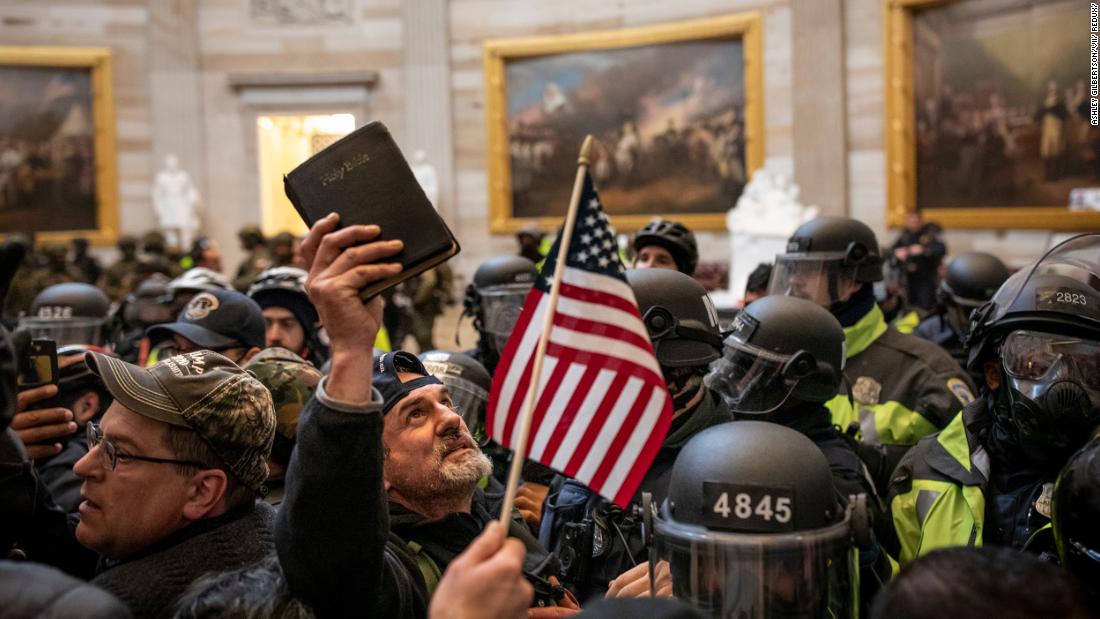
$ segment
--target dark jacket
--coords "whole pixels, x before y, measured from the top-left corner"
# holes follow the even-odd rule
[[[955,361],[962,367],[966,367],[968,352],[959,335],[943,313],[936,313],[922,320],[913,333],[916,336],[938,345],[950,354]]]
[[[380,400],[362,408],[343,406],[326,397],[323,380],[314,397],[308,402],[299,421],[297,443],[288,467],[284,497],[276,523],[276,548],[291,593],[310,604],[319,618],[361,616],[367,609],[377,617],[398,618],[426,617],[428,594],[419,568],[406,549],[406,543],[390,531],[390,519],[383,482],[382,417]]]
[[[671,430],[633,497],[631,509],[622,510],[592,491],[579,481],[559,475],[552,482],[544,505],[539,541],[562,560],[562,581],[570,587],[581,601],[604,595],[611,580],[649,557],[642,539],[641,521],[634,513],[633,507],[642,505],[642,493],[647,492],[652,495],[653,505],[659,506],[667,495],[673,465],[684,444],[697,433],[709,427],[733,419],[716,393],[707,390],[699,406]]]
[[[219,516],[194,523],[160,541],[139,557],[120,562],[101,560],[100,572],[91,582],[115,595],[128,606],[135,617],[171,617],[177,600],[192,582],[207,573],[231,570],[260,560],[272,551],[275,510],[264,502],[257,503]]]
[[[0,615],[6,619],[128,619],[131,615],[124,604],[105,591],[48,566],[26,562],[0,561]]]

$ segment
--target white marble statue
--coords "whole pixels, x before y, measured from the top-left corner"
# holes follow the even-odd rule
[[[433,206],[438,209],[439,187],[438,175],[434,166],[428,163],[425,151],[421,149],[417,149],[413,155],[413,163],[411,167],[415,177]]]
[[[155,175],[152,198],[154,208],[160,229],[164,234],[169,245],[175,245],[185,251],[189,250],[193,238],[199,226],[199,209],[201,201],[200,194],[186,171],[180,169],[178,159],[175,155],[168,154],[165,158],[165,167]]]
[[[773,263],[776,255],[785,252],[787,240],[799,225],[816,217],[819,213],[818,207],[803,205],[799,200],[799,188],[783,175],[761,168],[755,172],[739,198],[735,207],[727,212],[727,227],[730,233],[731,253],[729,297],[742,299],[748,275],[761,263]]]

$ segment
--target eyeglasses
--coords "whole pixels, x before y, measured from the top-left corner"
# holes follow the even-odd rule
[[[126,460],[193,466],[202,469],[212,468],[205,464],[194,461],[158,458],[131,454],[120,451],[114,443],[104,437],[99,425],[89,422],[86,426],[86,434],[90,450],[101,447],[102,461],[104,468],[108,471],[114,471],[119,461],[128,461]]]

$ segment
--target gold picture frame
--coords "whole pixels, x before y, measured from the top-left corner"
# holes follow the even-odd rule
[[[567,199],[562,201],[559,216],[517,214],[514,199],[507,70],[509,62],[581,52],[605,52],[672,43],[739,42],[743,61],[741,74],[744,106],[740,116],[732,109],[729,124],[737,125],[738,139],[743,148],[743,163],[738,162],[739,172],[746,179],[764,163],[764,140],[762,19],[758,11],[636,28],[561,35],[489,40],[484,43],[483,50],[488,147],[487,160],[490,206],[490,231],[494,233],[512,233],[533,223],[546,230],[556,229],[564,215]],[[734,207],[732,202],[720,212],[681,212],[664,214],[694,229],[725,230],[726,209]],[[660,214],[609,213],[617,226],[624,230],[640,228]],[[563,185],[567,192],[573,181],[566,179]],[[578,139],[571,151],[578,151],[581,143]],[[601,188],[601,194],[607,207],[608,199]],[[561,145],[561,151],[569,150],[568,145]]]
[[[884,25],[885,117],[885,134],[887,185],[887,226],[904,227],[907,214],[917,209],[917,112],[915,104],[914,51],[914,17],[918,11],[954,4],[962,0],[882,0]],[[1071,211],[1068,206],[1008,206],[954,207],[946,204],[940,207],[921,208],[925,221],[934,221],[947,228],[966,229],[1046,229],[1062,231],[1100,229],[1100,212]]]
[[[45,69],[87,69],[89,73],[88,85],[91,103],[90,118],[91,130],[92,170],[86,173],[85,183],[95,182],[90,191],[94,194],[94,227],[86,226],[70,230],[35,230],[37,241],[49,243],[66,242],[79,237],[87,238],[93,245],[102,246],[113,244],[117,240],[119,223],[116,138],[113,90],[112,54],[109,48],[88,47],[0,46],[0,67],[37,67]],[[6,223],[4,233],[31,232]]]

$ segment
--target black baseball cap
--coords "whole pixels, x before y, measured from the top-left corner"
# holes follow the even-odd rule
[[[180,313],[175,322],[152,326],[145,333],[154,342],[169,338],[173,334],[178,334],[200,346],[213,350],[229,348],[238,346],[263,348],[265,344],[265,325],[261,308],[256,302],[242,293],[231,290],[213,290],[201,292],[193,297]]]
[[[420,359],[411,353],[403,351],[388,352],[374,360],[375,365],[372,386],[379,391],[383,399],[383,414],[387,413],[401,400],[415,390],[425,386],[443,383],[429,373]],[[404,382],[398,377],[401,372],[419,375],[420,377]]]

